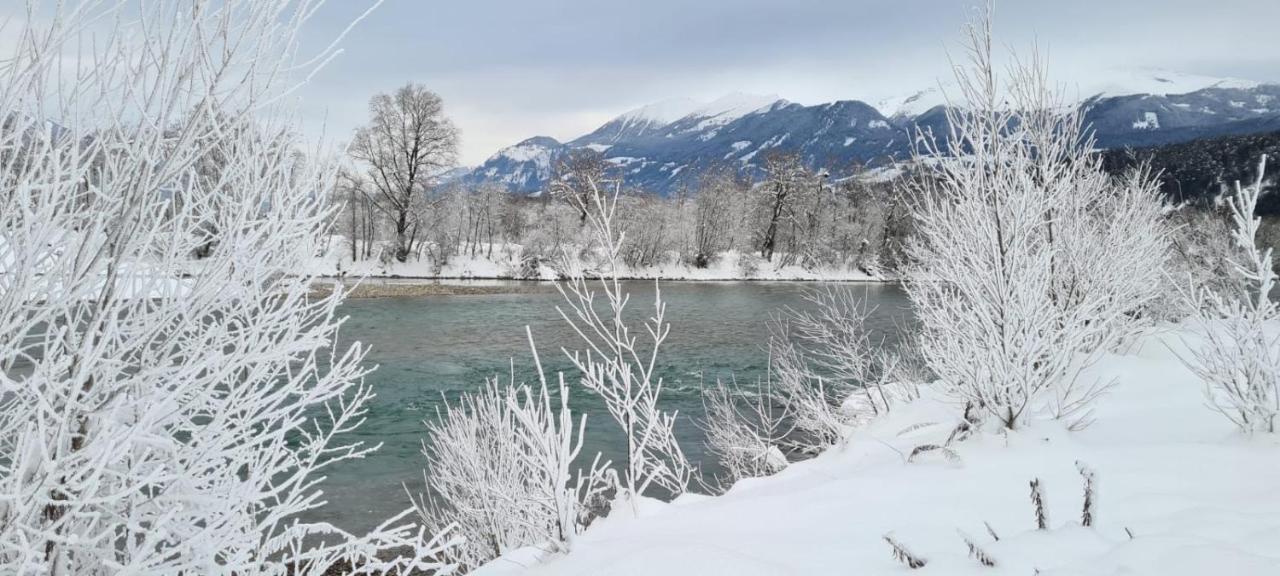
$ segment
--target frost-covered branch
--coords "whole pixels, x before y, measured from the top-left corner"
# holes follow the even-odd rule
[[[772,475],[788,466],[787,458],[780,448],[792,431],[788,426],[789,419],[786,406],[776,405],[767,383],[761,383],[755,391],[746,391],[717,382],[716,386],[704,392],[703,402],[706,415],[703,425],[708,449],[719,457],[719,461],[726,471],[726,477],[717,479],[724,489],[740,479]]]
[[[431,440],[422,447],[428,463],[426,478],[427,492],[418,501],[418,510],[425,523],[434,530],[446,530],[452,523],[465,542],[449,552],[451,559],[471,569],[514,549],[526,546],[545,546],[554,551],[567,551],[613,483],[606,463],[600,463],[598,454],[586,472],[571,469],[581,450],[585,432],[586,415],[575,420],[569,405],[569,391],[561,373],[556,389],[551,389],[538,361],[539,385],[515,384],[514,379],[503,386],[491,379],[479,393],[465,395],[434,422],[426,422]]]
[[[605,187],[610,183],[588,177],[583,180],[590,197],[573,196],[584,205],[579,207],[602,255],[604,269],[599,271],[599,282],[589,280],[578,259],[565,254],[563,271],[569,279],[556,285],[566,305],[558,311],[580,339],[582,350],[564,352],[581,373],[583,385],[603,399],[610,414],[622,429],[627,441],[627,460],[620,486],[635,507],[637,496],[646,495],[652,486],[677,495],[686,489],[694,471],[678,444],[674,430],[677,414],[662,409],[659,405],[664,380],[657,374],[659,353],[669,331],[665,316],[666,307],[656,282],[653,315],[645,322],[643,336],[633,333],[624,313],[630,296],[622,286],[619,270],[624,236],[614,225],[620,185],[614,182],[612,191]],[[597,294],[603,295],[603,306],[598,305]]]
[[[337,344],[341,292],[313,299],[308,276],[297,276],[297,263],[311,258],[328,229],[327,197],[333,188],[334,168],[319,155],[302,156],[284,100],[294,85],[332,55],[332,48],[299,65],[296,35],[320,4],[308,0],[189,1],[169,3],[74,2],[32,11],[0,68],[0,370],[0,564],[18,573],[79,574],[143,573],[199,574],[318,573],[341,561],[362,572],[448,569],[434,557],[451,543],[443,530],[433,538],[398,515],[366,536],[353,536],[327,524],[301,522],[300,516],[325,504],[319,486],[323,469],[378,448],[341,439],[361,425],[372,391],[362,383],[364,349]]]
[[[1261,220],[1254,215],[1263,186],[1263,177],[1267,160],[1265,156],[1259,162],[1257,182],[1245,188],[1236,183],[1236,193],[1229,201],[1234,228],[1232,235],[1235,250],[1228,262],[1237,280],[1232,292],[1219,292],[1203,288],[1190,296],[1204,330],[1204,343],[1192,351],[1192,357],[1186,364],[1207,384],[1207,394],[1211,405],[1243,430],[1275,432],[1280,408],[1280,335],[1271,324],[1280,316],[1280,307],[1269,297],[1276,280],[1271,250],[1257,248],[1256,240]]]
[[[1167,241],[1155,185],[1145,173],[1117,180],[1106,176],[1083,128],[1083,113],[1050,87],[1040,63],[1016,64],[1007,87],[997,81],[991,52],[991,13],[968,29],[969,68],[955,67],[964,103],[948,108],[950,131],[941,144],[925,136],[917,161],[932,168],[910,183],[917,233],[909,251],[914,262],[908,272],[907,289],[922,325],[921,349],[931,368],[961,401],[972,404],[1007,428],[1021,426],[1034,412],[1086,420],[1090,403],[1107,383],[1081,382],[1078,372],[1098,355],[1142,328],[1147,309],[1159,292]]]

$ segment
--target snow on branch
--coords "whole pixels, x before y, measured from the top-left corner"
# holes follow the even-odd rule
[[[917,229],[909,251],[914,263],[907,269],[907,289],[922,326],[921,349],[930,367],[958,397],[1008,428],[1018,427],[1036,412],[1087,423],[1090,404],[1108,383],[1081,381],[1079,371],[1101,353],[1126,340],[1146,324],[1146,310],[1158,295],[1168,243],[1155,184],[1147,173],[1116,179],[1106,175],[1083,128],[1083,113],[1051,88],[1039,61],[1015,64],[1007,85],[1000,85],[992,59],[990,13],[986,18],[970,25],[968,39],[969,68],[955,67],[963,102],[947,109],[950,131],[941,143],[922,133],[916,161],[927,168],[908,183]]]
[[[561,373],[555,388],[550,388],[539,360],[540,385],[514,384],[514,369],[511,382],[500,385],[496,379],[489,380],[481,391],[464,396],[435,421],[426,422],[431,441],[422,447],[429,466],[425,476],[427,492],[416,500],[420,517],[431,530],[443,531],[454,525],[463,543],[448,552],[449,557],[465,568],[474,568],[507,552],[525,546],[545,546],[550,551],[566,551],[614,484],[608,463],[600,463],[598,454],[587,471],[571,469],[584,441],[586,416],[576,419],[569,407],[569,390]]]
[[[621,183],[588,177],[584,180],[585,195],[575,195],[570,199],[579,203],[583,219],[603,254],[605,269],[600,271],[598,281],[589,280],[578,259],[565,253],[563,266],[567,281],[555,284],[566,304],[557,310],[579,338],[582,349],[563,352],[581,373],[583,386],[601,397],[609,413],[622,429],[627,443],[626,467],[621,476],[621,488],[634,507],[639,496],[646,495],[652,487],[677,496],[685,491],[693,475],[693,468],[676,440],[674,428],[677,415],[658,406],[664,382],[657,373],[660,350],[668,335],[670,326],[665,320],[666,307],[656,282],[652,315],[643,323],[643,335],[634,332],[624,314],[630,297],[621,283],[620,266],[624,236],[614,225]],[[598,294],[603,296],[603,306],[598,305]]]
[[[1191,357],[1183,361],[1206,383],[1210,405],[1245,431],[1275,432],[1280,411],[1280,337],[1270,325],[1280,316],[1280,309],[1270,297],[1276,278],[1271,250],[1258,248],[1256,242],[1261,220],[1254,215],[1262,189],[1267,158],[1263,156],[1259,161],[1258,178],[1252,186],[1242,187],[1236,182],[1236,194],[1228,201],[1234,226],[1232,237],[1235,250],[1227,260],[1237,279],[1231,291],[1220,292],[1205,289],[1189,294],[1203,329],[1203,344],[1192,346]]]
[[[760,383],[754,392],[744,391],[736,386],[730,387],[718,381],[714,387],[704,391],[703,400],[706,416],[702,425],[707,437],[706,442],[709,451],[717,455],[726,472],[725,478],[718,478],[720,490],[726,488],[739,479],[771,475],[787,467],[788,462],[780,447],[792,431],[788,426],[788,407],[777,403],[767,383]]]
[[[340,562],[360,573],[450,569],[437,555],[454,542],[446,529],[430,535],[398,514],[363,537],[300,518],[325,504],[319,487],[324,469],[378,448],[345,439],[362,424],[372,391],[363,381],[364,348],[338,343],[340,290],[322,298],[310,296],[310,277],[297,275],[297,264],[313,257],[327,229],[334,170],[322,155],[303,156],[283,98],[334,51],[330,46],[309,63],[297,64],[297,35],[318,5],[310,0],[192,0],[174,3],[95,2],[59,3],[50,12],[28,13],[13,49],[0,66],[0,378],[0,564],[18,573],[81,574],[143,573],[194,574],[320,573]]]

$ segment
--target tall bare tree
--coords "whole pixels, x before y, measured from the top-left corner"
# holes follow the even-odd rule
[[[456,128],[444,114],[442,99],[420,84],[409,83],[392,94],[379,94],[370,100],[370,123],[358,130],[350,149],[352,156],[366,166],[374,192],[371,197],[375,205],[388,216],[394,226],[396,241],[394,252],[395,259],[403,263],[413,249],[420,223],[412,220],[415,194],[424,194],[434,175],[455,164],[458,138]]]

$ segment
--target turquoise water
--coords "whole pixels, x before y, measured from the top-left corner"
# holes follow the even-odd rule
[[[444,396],[454,400],[460,392],[478,389],[487,377],[508,378],[513,361],[518,381],[536,381],[525,326],[530,326],[549,378],[562,369],[571,387],[571,408],[588,415],[585,454],[601,453],[617,462],[624,442],[598,400],[582,389],[560,347],[575,348],[579,343],[555,310],[562,298],[549,284],[521,285],[517,293],[349,300],[341,312],[349,317],[340,334],[345,342],[359,341],[370,347],[366,361],[377,369],[367,378],[376,392],[363,427],[351,439],[384,446],[366,459],[342,463],[328,470],[323,488],[329,505],[308,519],[329,521],[345,529],[361,532],[410,505],[403,484],[417,494],[423,485],[423,419],[434,419]],[[815,289],[812,283],[717,283],[675,282],[661,284],[671,330],[660,357],[666,409],[679,411],[678,435],[686,454],[710,476],[718,469],[705,450],[697,423],[702,414],[701,383],[713,384],[717,378],[751,384],[766,371],[767,319],[784,307],[805,308],[804,291]],[[898,327],[909,313],[906,297],[897,285],[853,285],[876,308],[869,323],[874,333],[893,344]],[[652,310],[654,283],[639,281],[626,284],[632,296],[627,309],[637,332]]]

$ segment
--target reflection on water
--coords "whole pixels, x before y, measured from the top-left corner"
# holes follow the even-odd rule
[[[435,417],[443,398],[478,388],[487,377],[508,378],[513,361],[518,382],[536,380],[524,327],[530,326],[548,375],[563,369],[571,386],[571,406],[576,412],[588,414],[584,456],[600,452],[617,462],[624,453],[624,442],[600,402],[580,386],[561,348],[576,348],[575,336],[558,315],[559,294],[547,284],[530,290],[526,283],[518,293],[349,300],[341,312],[349,317],[340,334],[344,342],[360,341],[371,348],[366,361],[378,368],[368,378],[378,396],[370,403],[367,421],[351,439],[384,446],[367,459],[342,463],[330,469],[323,487],[329,505],[308,519],[329,521],[342,528],[361,532],[410,504],[402,483],[417,493],[422,487],[424,460],[420,453],[424,434],[422,420]],[[720,379],[753,382],[766,373],[767,319],[782,307],[806,308],[802,295],[816,286],[802,283],[671,283],[661,285],[671,331],[660,357],[660,373],[665,382],[664,407],[679,411],[678,435],[686,455],[709,475],[717,471],[714,461],[706,452],[698,425],[702,412],[700,385]],[[853,285],[876,309],[869,323],[875,337],[895,342],[896,328],[909,312],[906,297],[896,285]],[[627,282],[632,297],[627,310],[636,327],[653,312],[653,282]]]

